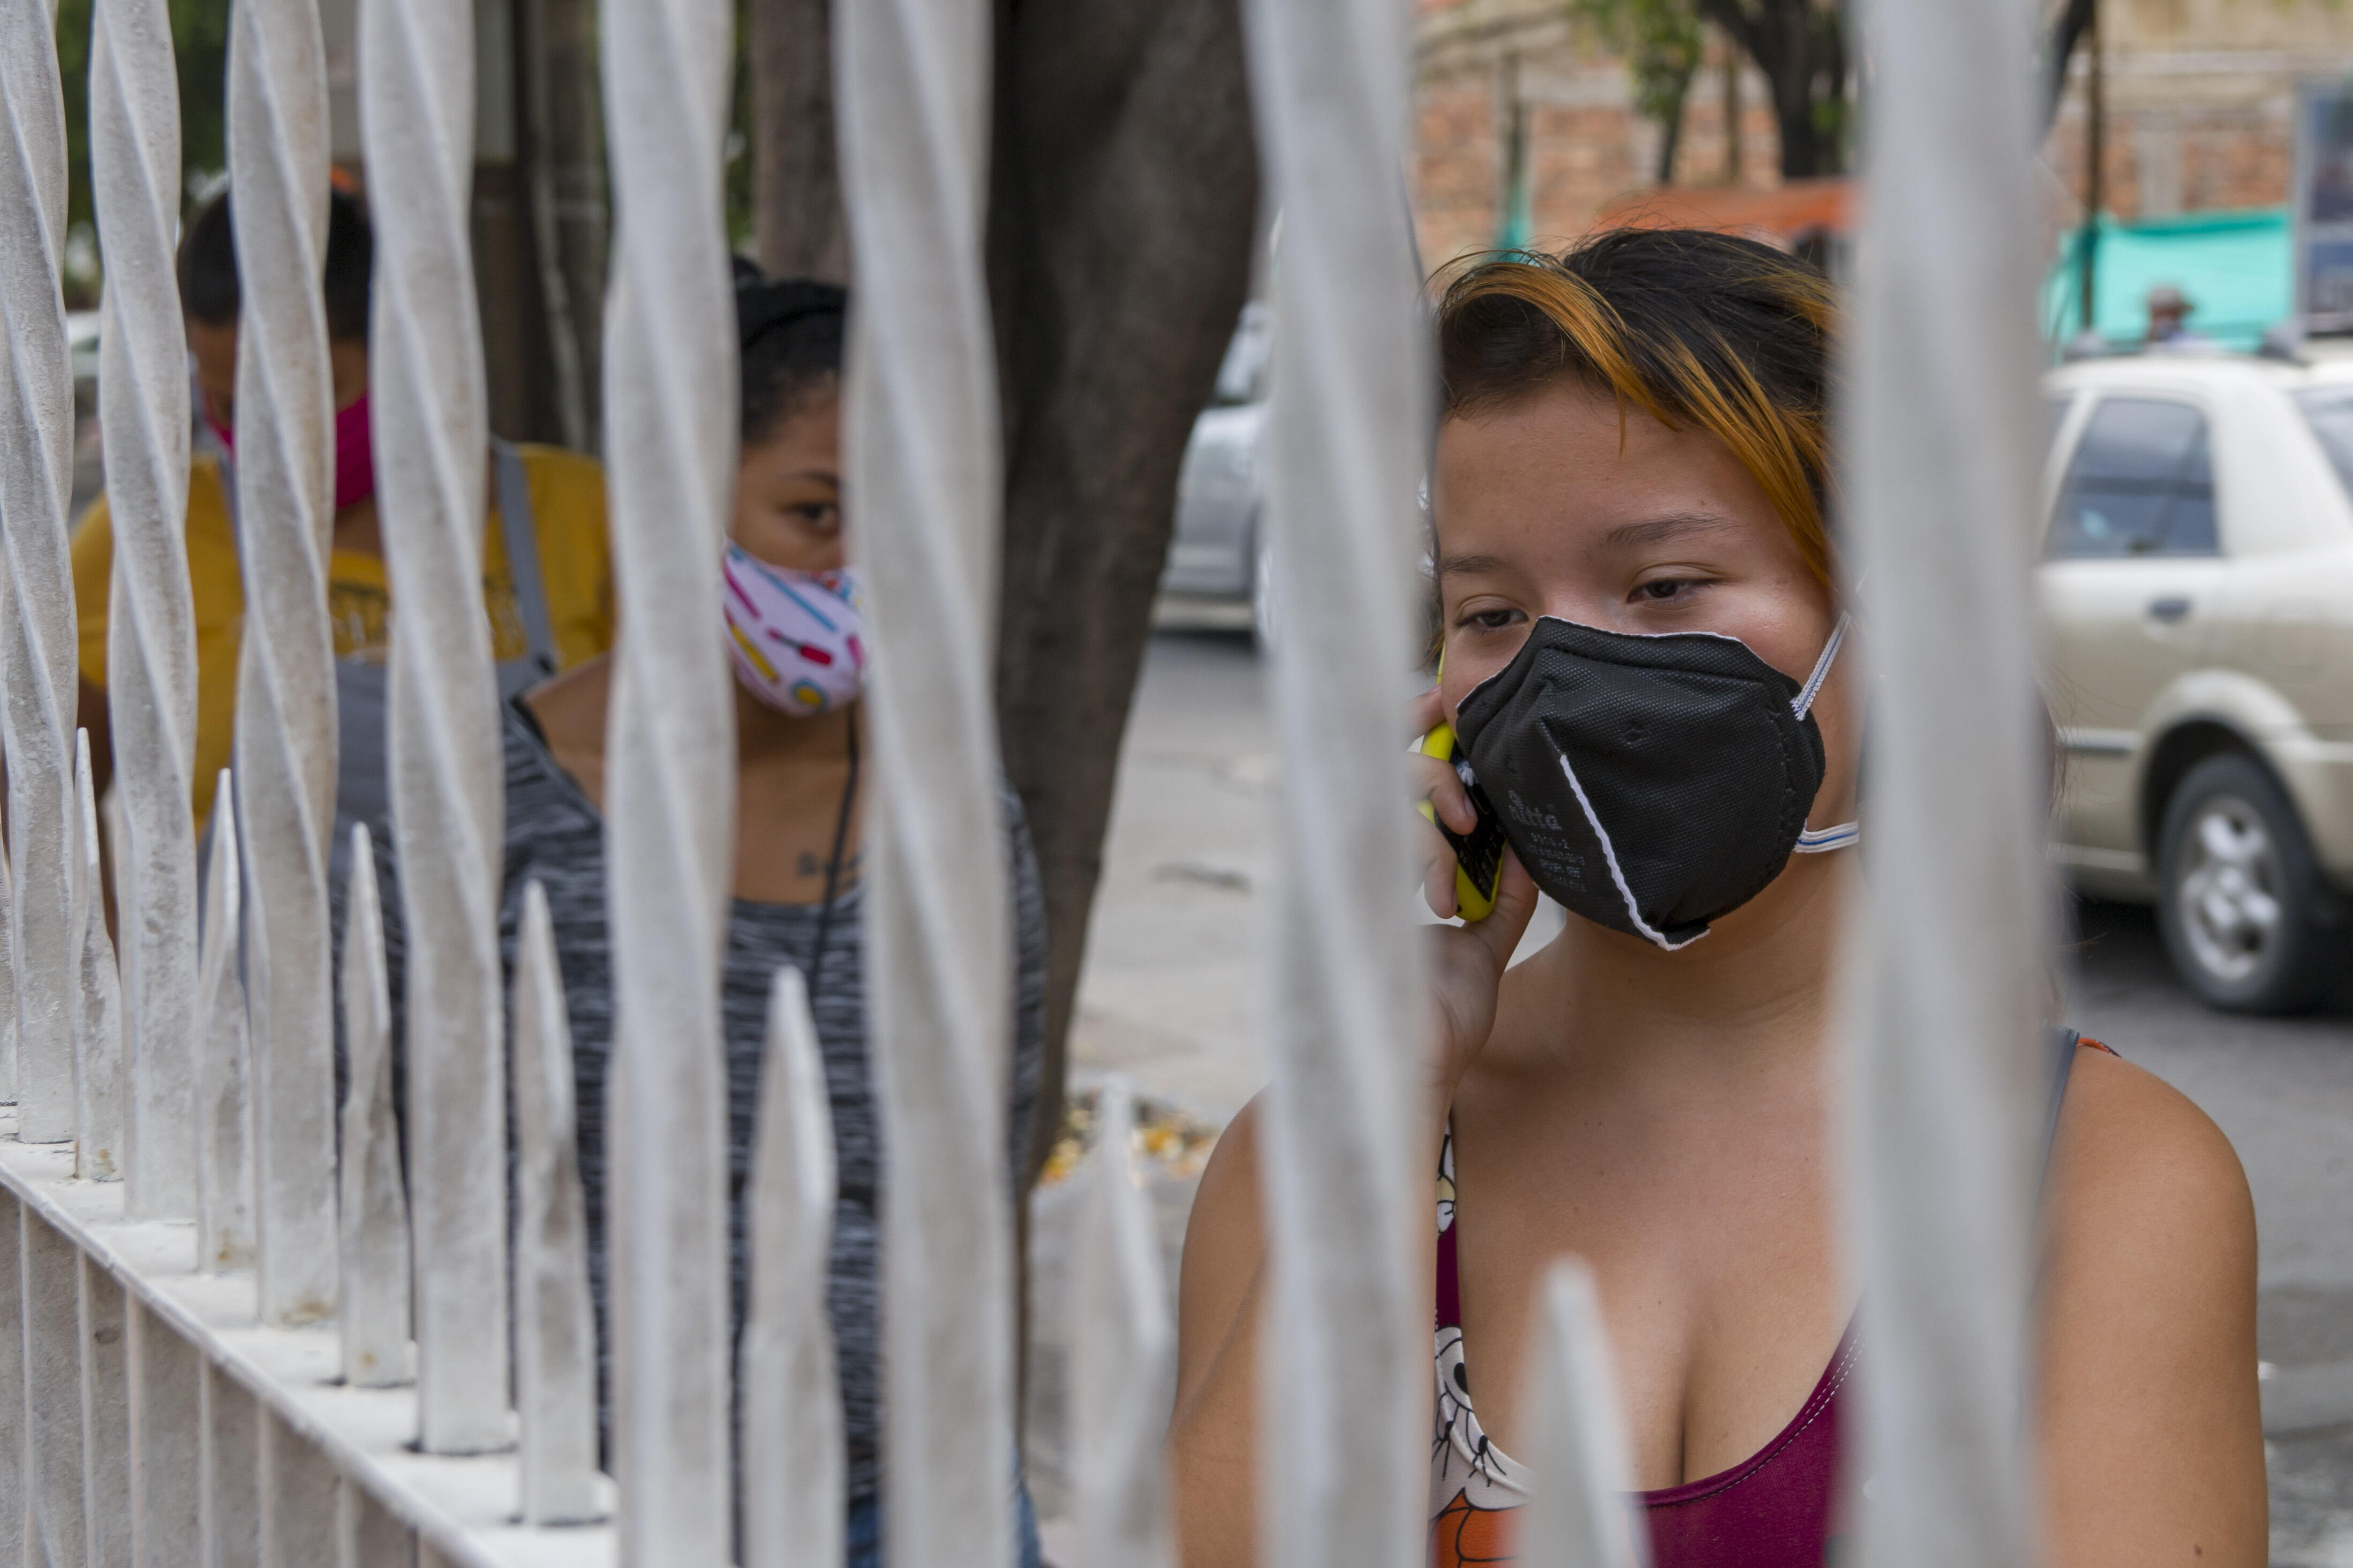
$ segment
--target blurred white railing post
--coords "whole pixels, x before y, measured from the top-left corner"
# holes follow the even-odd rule
[[[1244,14],[1267,200],[1283,212],[1266,493],[1284,618],[1271,672],[1276,730],[1283,737],[1280,893],[1269,914],[1273,1083],[1267,1100],[1265,1176],[1271,1282],[1261,1411],[1261,1553],[1288,1568],[1414,1568],[1426,1557],[1430,1287],[1415,1264],[1426,1243],[1435,1149],[1421,1146],[1422,956],[1404,898],[1413,878],[1400,718],[1412,689],[1412,565],[1430,429],[1427,351],[1408,215],[1398,191],[1410,98],[1409,6],[1401,0],[1249,0]]]
[[[257,1258],[262,1321],[278,1324],[328,1317],[335,1310],[338,1254],[334,1210],[332,1047],[327,865],[336,786],[336,700],[324,582],[332,517],[332,389],[322,283],[328,200],[327,102],[323,47],[315,0],[241,0],[230,11],[227,122],[241,305],[237,371],[237,514],[245,595],[234,754],[248,902],[246,960],[250,1013]]]
[[[70,487],[72,395],[60,279],[67,195],[66,129],[49,5],[0,5],[0,110],[6,132],[0,143],[0,323],[5,323],[5,365],[0,365],[0,548],[9,588],[0,628],[0,744],[6,755],[19,1047],[19,1138],[29,1142],[60,1142],[74,1130],[73,1046],[78,985],[74,964],[72,748],[77,677],[76,623],[65,517]]]
[[[1538,1286],[1531,1347],[1534,1370],[1527,1401],[1534,1434],[1530,1457],[1538,1480],[1517,1542],[1518,1560],[1528,1568],[1636,1568],[1649,1562],[1647,1523],[1638,1525],[1627,1446],[1611,1353],[1591,1269],[1573,1255],[1555,1261]]]
[[[2047,984],[2047,809],[2029,582],[2035,510],[2035,218],[2029,106],[2030,15],[2024,1],[1872,0],[1860,13],[1871,77],[1864,129],[1868,184],[1845,409],[1854,571],[1870,679],[1868,873],[1855,918],[1856,999],[1847,1021],[1848,1194],[1867,1323],[1862,1445],[1852,1473],[1873,1479],[1862,1513],[1862,1562],[1915,1568],[2010,1568],[2036,1559],[2026,1463],[2032,1445],[2021,1439],[2036,1111],[2048,1088],[2035,1024]]]
[[[411,1381],[412,1236],[405,1191],[392,1068],[391,1017],[380,898],[369,829],[357,822],[352,828],[341,984],[348,1085],[340,1115],[339,1210],[342,1289],[339,1323],[343,1380],[352,1386],[385,1388]]]
[[[173,259],[181,205],[180,106],[167,0],[97,0],[93,13],[89,103],[92,193],[104,258],[99,395],[115,563],[108,629],[108,695],[118,801],[127,830],[114,847],[126,898],[118,900],[126,1084],[127,1201],[133,1217],[187,1220],[195,1213],[195,1119],[187,1113],[195,1090],[197,952],[196,854],[191,806],[197,691],[194,615],[185,545],[191,405],[185,341]]]
[[[1089,1568],[1170,1568],[1174,1558],[1166,1509],[1163,1446],[1175,1370],[1176,1339],[1148,1198],[1134,1159],[1134,1102],[1127,1082],[1114,1079],[1099,1091],[1082,1219],[1076,1234],[1071,1313],[1073,1479],[1082,1556]]]
[[[77,870],[73,905],[80,929],[76,945],[77,969],[75,1174],[85,1179],[111,1182],[123,1179],[124,1046],[121,989],[115,954],[105,923],[104,882],[88,731],[76,729]]]
[[[424,1448],[436,1454],[481,1451],[509,1445],[505,1095],[498,917],[502,856],[503,766],[496,681],[481,590],[488,423],[469,229],[474,142],[473,0],[364,0],[361,8],[362,116],[375,233],[371,368],[378,499],[396,621],[391,651],[389,763],[394,828],[406,918],[410,1210],[417,1256],[416,1331]]]
[[[732,868],[734,750],[731,679],[713,616],[737,444],[735,338],[722,195],[722,155],[734,14],[727,0],[602,0],[601,39],[617,216],[604,362],[608,497],[621,626],[607,722],[605,814],[615,1013],[606,1149],[613,1387],[612,1459],[622,1491],[619,1528],[623,1568],[718,1568],[730,1555],[730,1483],[725,1078],[718,989]]]
[[[532,1524],[570,1524],[598,1518],[596,1329],[588,1280],[586,1217],[577,1160],[575,1059],[560,971],[544,891],[535,880],[526,888],[513,989],[512,1064],[517,1179],[515,1313],[522,1514]],[[774,1487],[788,1486],[786,1472],[774,1472]]]
[[[830,1103],[821,1052],[801,973],[780,969],[772,988],[746,1226],[750,1247],[750,1297],[739,1360],[743,1555],[744,1568],[833,1568],[842,1561],[844,1450],[836,1350],[828,1300],[837,1181]]]
[[[906,1568],[1004,1563],[1013,1551],[1012,1247],[1006,1130],[1011,952],[993,689],[1002,458],[994,340],[982,261],[992,68],[991,9],[985,0],[870,0],[838,11],[836,47],[843,194],[855,274],[844,432],[848,492],[857,499],[857,553],[871,605],[870,702],[875,782],[866,887],[868,1036],[884,1150],[883,1287],[888,1541],[893,1562]]]

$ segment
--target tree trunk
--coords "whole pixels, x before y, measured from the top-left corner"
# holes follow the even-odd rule
[[[836,148],[828,0],[752,0],[746,44],[753,98],[754,241],[758,262],[771,275],[817,279],[845,285],[849,280],[849,260]]]
[[[1065,1050],[1123,734],[1173,521],[1176,483],[1186,446],[1246,296],[1259,197],[1238,0],[1000,0],[989,251],[1008,444],[997,700],[1007,769],[1024,802],[1042,872],[1050,936],[1047,1061],[1029,1169],[1040,1165],[1060,1124]]]
[[[1784,179],[1810,178],[1841,172],[1841,138],[1847,83],[1840,13],[1813,0],[1696,0],[1700,16],[1716,25],[1754,59],[1768,85],[1780,141],[1780,169]]]

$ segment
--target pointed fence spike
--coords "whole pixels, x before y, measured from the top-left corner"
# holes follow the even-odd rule
[[[391,639],[387,723],[392,844],[399,868],[406,937],[405,1004],[411,1222],[417,1237],[416,1331],[422,1445],[428,1453],[459,1455],[511,1446],[507,1125],[500,922],[503,773],[500,701],[483,590],[488,400],[469,229],[474,166],[476,0],[360,0],[359,107],[374,235],[371,394],[379,510],[396,627]]]
[[[1530,1568],[1648,1568],[1647,1542],[1630,1500],[1631,1470],[1610,1353],[1591,1269],[1580,1258],[1564,1257],[1550,1266],[1537,1291],[1533,1410],[1535,1430],[1529,1458],[1539,1481],[1525,1509],[1517,1560]]]
[[[94,1181],[121,1181],[125,1169],[122,1020],[121,982],[105,918],[104,877],[87,729],[77,729],[78,874],[75,899],[82,932],[78,945],[79,1002],[76,1037],[76,1175]]]
[[[738,1365],[744,1477],[741,1505],[744,1568],[829,1568],[842,1558],[843,1441],[835,1342],[827,1305],[837,1176],[830,1102],[820,1048],[801,971],[779,969],[772,986],[746,1226],[750,1240],[751,1298]]]
[[[26,1142],[63,1143],[75,1135],[74,1043],[79,1001],[74,956],[80,932],[73,921],[74,844],[72,741],[78,671],[76,614],[66,516],[73,468],[73,393],[60,276],[67,222],[67,132],[52,5],[0,5],[0,95],[10,133],[0,139],[0,274],[9,284],[0,292],[0,749],[6,755],[7,826],[14,884],[20,1079],[19,1138]]]
[[[607,122],[630,129],[609,142],[615,213],[603,370],[607,487],[618,623],[606,750],[607,886],[613,992],[606,1184],[613,1401],[610,1457],[622,1489],[617,1529],[621,1568],[723,1568],[731,1556],[728,1136],[725,1039],[717,984],[726,943],[736,770],[733,685],[712,618],[737,453],[735,323],[729,284],[723,173],[733,8],[725,0],[601,0],[599,33]]]
[[[339,757],[332,636],[326,601],[327,556],[332,516],[332,402],[326,323],[318,303],[330,199],[325,52],[317,0],[243,0],[229,9],[226,123],[241,305],[236,381],[236,515],[244,596],[233,746],[246,875],[245,984],[249,1009],[256,1259],[262,1321],[278,1325],[317,1321],[335,1312],[339,1258],[335,1211],[332,981],[328,876]]]
[[[5,844],[0,844],[0,1104],[19,1102],[19,1029],[16,970],[16,921],[13,879]]]
[[[254,1262],[253,1167],[248,1114],[249,1047],[242,964],[242,903],[237,819],[232,769],[220,771],[212,818],[213,840],[206,880],[198,994],[200,1056],[197,1079],[198,1256],[200,1268],[218,1272],[248,1267]]]
[[[848,488],[860,498],[857,551],[874,651],[862,707],[874,767],[863,904],[869,1049],[884,1172],[881,1222],[886,1539],[900,1568],[1007,1562],[1012,1552],[1015,1402],[1013,1218],[1006,1129],[1014,955],[991,667],[1001,530],[1003,432],[984,261],[992,8],[965,0],[870,0],[835,7],[840,171],[858,299],[925,298],[920,314],[854,310],[841,412]]]
[[[512,1099],[518,1153],[518,1194],[514,1302],[522,1512],[526,1523],[546,1525],[582,1522],[602,1516],[597,1464],[595,1323],[588,1279],[585,1202],[576,1154],[574,1060],[567,1011],[544,890],[535,879],[525,888],[513,991]]]
[[[369,830],[364,823],[353,825],[345,932],[341,981],[349,1080],[341,1116],[339,1205],[343,1291],[340,1317],[343,1377],[353,1386],[383,1388],[410,1379],[410,1238],[394,1101],[390,1012],[380,899]]]
[[[1071,1448],[1082,1561],[1092,1568],[1167,1568],[1174,1561],[1166,1513],[1163,1449],[1173,1391],[1175,1334],[1150,1204],[1133,1154],[1135,1110],[1132,1088],[1124,1078],[1113,1078],[1098,1090],[1096,1146],[1090,1159],[1073,1268],[1073,1415]]]
[[[191,804],[196,724],[197,663],[186,522],[191,435],[190,381],[174,261],[184,197],[178,87],[168,0],[100,0],[92,9],[88,118],[91,197],[104,258],[97,392],[114,563],[107,636],[107,695],[119,821],[108,825],[115,857],[126,1083],[126,1209],[131,1219],[192,1219],[195,1214],[195,1090],[198,1037],[197,841]]]

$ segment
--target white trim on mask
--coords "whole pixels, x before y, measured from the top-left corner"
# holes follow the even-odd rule
[[[1665,951],[1678,951],[1707,933],[1704,929],[1681,942],[1671,942],[1644,920],[1615,855],[1613,844],[1594,810],[1566,753],[1557,753],[1564,773],[1581,810],[1602,851],[1609,870],[1636,932]]]
[[[1829,852],[1851,847],[1859,842],[1860,833],[1859,822],[1849,823],[1819,830],[1802,830],[1791,849],[1792,854],[1810,854]]]

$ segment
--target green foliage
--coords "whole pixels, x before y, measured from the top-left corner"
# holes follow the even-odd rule
[[[1671,128],[1680,121],[1685,98],[1702,59],[1704,41],[1700,18],[1691,0],[1567,0],[1570,15],[1592,26],[1609,47],[1627,58],[1637,111]]]
[[[183,142],[183,165],[193,180],[216,175],[226,167],[225,86],[229,11],[228,0],[170,0],[169,9],[177,59]],[[80,309],[95,304],[98,281],[89,138],[89,88],[93,0],[58,0],[56,37],[68,133],[69,197],[67,282],[69,304]]]

